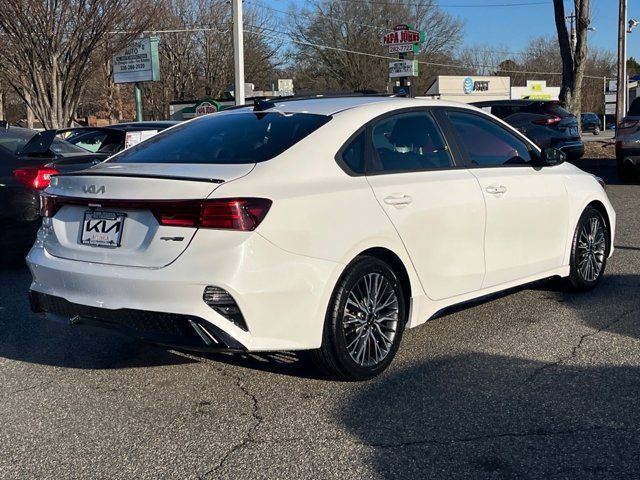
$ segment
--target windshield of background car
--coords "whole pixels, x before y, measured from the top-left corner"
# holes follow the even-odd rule
[[[86,150],[71,144],[71,143],[55,138],[50,146],[50,150],[56,154],[63,154],[86,153]]]
[[[174,163],[197,164],[235,164],[263,162],[280,154],[328,122],[332,117],[324,115],[301,113],[286,114],[278,112],[241,112],[243,113],[214,114],[180,125],[160,133],[150,139],[111,158],[108,162],[131,163]]]
[[[71,134],[64,138],[65,141],[90,152],[94,153],[100,150],[108,136],[106,131],[102,130],[90,130],[86,131],[71,132]]]

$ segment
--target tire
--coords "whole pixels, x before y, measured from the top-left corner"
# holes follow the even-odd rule
[[[600,281],[605,271],[608,254],[610,250],[610,236],[606,221],[600,212],[594,208],[588,206],[583,212],[577,224],[572,241],[570,264],[570,274],[566,282],[572,290],[585,291],[594,288]]]
[[[384,262],[376,258],[365,256],[357,258],[349,265],[336,285],[329,304],[326,315],[321,348],[310,353],[315,365],[328,376],[343,380],[365,380],[373,378],[385,370],[392,361],[399,347],[406,322],[404,293],[400,282],[395,272]],[[380,310],[375,314],[376,304]],[[380,307],[384,303],[388,303],[387,307]],[[374,295],[377,287],[378,294]]]
[[[600,134],[600,129],[597,127],[595,127],[593,131],[593,135],[597,136],[598,135]]]
[[[624,164],[624,157],[617,156],[617,165],[618,175],[622,181],[622,182],[627,183],[631,183],[635,181],[639,175],[635,168],[631,165]]]

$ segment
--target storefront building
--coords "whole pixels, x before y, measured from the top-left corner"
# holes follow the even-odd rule
[[[511,86],[511,77],[489,76],[438,76],[425,93],[424,97],[467,103],[483,101],[532,99],[530,100],[557,100],[560,92],[560,87],[548,87],[545,81],[527,80],[526,86]]]
[[[507,100],[511,98],[511,81],[510,77],[485,76],[438,76],[425,93],[423,97],[437,98],[445,100],[467,103],[479,101],[502,100]]]

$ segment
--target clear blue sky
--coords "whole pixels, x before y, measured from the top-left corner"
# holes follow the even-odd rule
[[[483,44],[488,45],[497,50],[522,51],[531,39],[543,35],[556,35],[554,21],[552,0],[439,0],[439,4],[443,10],[465,21],[464,36],[464,46]],[[591,0],[591,24],[597,31],[589,33],[589,45],[617,52],[617,24],[618,0]],[[640,27],[634,33],[628,36],[628,55],[640,58]],[[636,18],[640,20],[640,1],[629,0],[629,18]],[[272,6],[282,8],[292,4],[304,5],[305,0],[274,0]],[[521,4],[523,3],[536,3],[536,5],[526,5],[511,7],[487,7],[487,4]],[[565,0],[567,14],[572,13],[573,1]],[[415,2],[419,0],[405,0]]]

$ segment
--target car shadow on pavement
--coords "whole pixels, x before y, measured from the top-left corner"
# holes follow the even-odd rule
[[[23,267],[3,271],[3,284],[0,290],[0,357],[24,362],[70,368],[87,369],[105,369],[147,367],[165,365],[190,363],[194,361],[161,348],[96,329],[63,325],[41,318],[30,311],[27,295],[31,277],[27,269]]]
[[[636,478],[640,463],[640,368],[637,358],[640,335],[640,275],[614,275],[606,275],[597,288],[589,292],[568,292],[559,281],[539,282],[530,288],[540,301],[558,301],[557,333],[572,332],[558,352],[552,344],[523,349],[522,357],[476,352],[442,356],[399,371],[391,369],[354,396],[339,414],[339,420],[367,451],[378,475],[387,478]],[[586,328],[566,330],[562,324],[562,310],[572,312]],[[550,357],[541,362],[539,352],[545,352]]]
[[[363,449],[379,477],[387,478],[634,478],[640,466],[640,395],[640,368],[632,366],[577,367],[568,359],[566,363],[543,363],[531,360],[484,353],[470,353],[443,357],[397,372],[391,371],[359,391],[336,416]]]

